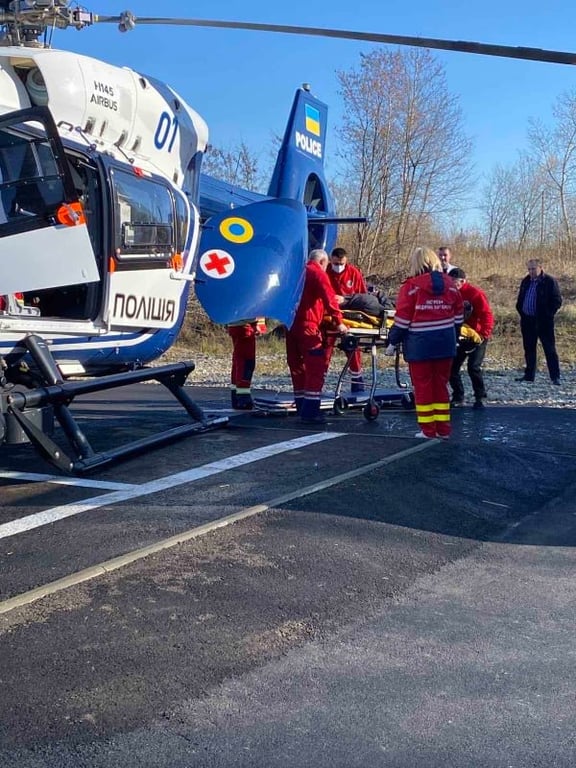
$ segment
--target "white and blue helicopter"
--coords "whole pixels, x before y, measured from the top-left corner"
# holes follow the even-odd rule
[[[332,247],[338,221],[323,170],[327,107],[304,87],[297,91],[267,196],[258,195],[202,175],[202,158],[208,144],[208,130],[203,118],[166,84],[149,76],[74,53],[52,49],[41,42],[52,28],[82,29],[96,23],[115,23],[126,32],[138,23],[220,27],[315,35],[438,48],[575,64],[574,54],[335,30],[195,19],[137,18],[128,10],[116,16],[99,16],[62,0],[0,0],[0,248],[0,445],[31,441],[46,458],[65,472],[86,471],[190,433],[220,426],[226,419],[207,419],[183,388],[192,362],[146,368],[174,343],[183,322],[191,284],[208,314],[216,323],[233,323],[265,316],[290,326],[302,291],[304,262],[310,247]],[[68,407],[77,395],[152,379],[166,385],[187,411],[190,423],[100,455],[94,452]],[[71,450],[65,450],[51,437],[53,416],[59,421]]]

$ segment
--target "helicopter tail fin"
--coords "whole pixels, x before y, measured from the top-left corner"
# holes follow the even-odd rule
[[[258,195],[203,176],[200,185],[200,209],[204,221],[196,272],[196,292],[198,299],[213,322],[227,324],[267,317],[291,326],[302,293],[305,261],[310,250],[314,248],[330,249],[336,240],[336,222],[333,202],[324,174],[324,151],[326,136],[327,106],[314,97],[303,87],[296,92],[284,137],[278,155],[267,196]]]
[[[336,238],[336,225],[332,223],[321,223],[322,217],[335,217],[334,203],[326,180],[324,166],[328,110],[328,106],[312,95],[307,86],[296,91],[289,118],[277,159],[268,191],[270,197],[295,199],[303,203],[308,214],[309,224],[309,249],[316,248],[330,249],[334,245]]]

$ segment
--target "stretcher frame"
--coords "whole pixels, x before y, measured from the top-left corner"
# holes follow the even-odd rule
[[[410,384],[402,380],[400,370],[401,348],[397,347],[394,356],[394,366],[395,380],[399,391],[378,389],[378,379],[377,362],[378,350],[388,347],[388,320],[393,316],[394,312],[385,314],[378,327],[350,327],[337,346],[346,353],[346,359],[337,381],[333,407],[335,414],[343,414],[350,408],[362,408],[363,415],[369,422],[377,419],[383,405],[400,405],[407,410],[414,409],[414,398]],[[370,355],[370,380],[368,392],[344,396],[342,391],[349,372],[351,353],[358,349]]]
[[[376,420],[383,406],[400,406],[406,410],[414,410],[414,401],[411,385],[402,380],[400,370],[400,347],[395,351],[394,367],[397,389],[378,389],[377,372],[377,351],[388,346],[388,326],[395,312],[388,312],[381,318],[379,326],[374,325],[374,316],[358,311],[352,311],[353,315],[362,321],[362,327],[348,327],[348,332],[343,336],[334,331],[328,331],[327,335],[340,340],[335,346],[345,352],[353,351],[359,348],[363,351],[371,353],[370,384],[367,392],[341,394],[349,371],[350,360],[347,354],[344,366],[338,378],[334,395],[330,397],[323,396],[321,400],[321,411],[332,410],[337,416],[342,415],[348,410],[361,408],[364,416],[369,421]],[[293,397],[289,395],[281,397],[277,395],[254,395],[254,416],[274,416],[296,414],[296,407]]]

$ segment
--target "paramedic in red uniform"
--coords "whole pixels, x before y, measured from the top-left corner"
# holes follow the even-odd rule
[[[286,335],[287,360],[292,380],[297,411],[304,423],[322,423],[324,419],[320,411],[322,390],[329,362],[327,350],[323,343],[323,335],[321,329],[325,314],[333,318],[338,333],[346,333],[347,329],[342,323],[342,316],[334,291],[326,274],[329,258],[324,250],[316,249],[311,252],[305,270],[305,279],[302,297],[293,323]]]
[[[256,356],[256,337],[266,332],[264,319],[259,319],[258,321],[227,326],[227,331],[232,340],[233,346],[231,373],[231,400],[232,408],[236,410],[252,410],[254,406],[251,394],[251,383],[255,368]]]
[[[469,313],[465,313],[465,323],[475,334],[471,334],[470,347],[459,343],[456,355],[453,362],[450,383],[453,392],[451,403],[454,407],[464,404],[464,388],[460,371],[464,361],[467,361],[467,371],[470,378],[474,394],[474,409],[483,409],[486,392],[482,369],[488,341],[492,334],[494,326],[494,317],[486,294],[480,289],[468,282],[464,270],[455,267],[449,273],[461,295],[465,306],[469,308]]]
[[[456,353],[457,333],[463,322],[463,300],[451,277],[442,271],[442,266],[436,254],[429,248],[416,248],[411,257],[409,276],[400,288],[396,304],[394,323],[389,333],[389,345],[386,350],[386,355],[394,354],[396,345],[402,342],[404,357],[408,364],[413,387],[418,423],[421,429],[415,436],[427,438],[448,438],[451,433],[449,392],[448,385],[454,357]]]
[[[367,293],[367,285],[360,269],[348,262],[348,253],[344,248],[338,247],[333,249],[330,258],[330,263],[326,271],[332,286],[336,294],[342,296]],[[349,353],[349,370],[352,378],[351,387],[351,393],[364,391],[364,386],[362,374],[362,362],[360,348]],[[334,347],[334,342],[329,347],[328,360],[329,364]]]

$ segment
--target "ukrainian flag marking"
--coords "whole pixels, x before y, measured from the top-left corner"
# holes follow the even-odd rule
[[[306,130],[316,136],[321,136],[320,114],[319,110],[305,103],[305,122]]]
[[[227,240],[234,243],[241,244],[249,242],[254,237],[254,231],[252,225],[245,219],[237,217],[230,217],[223,220],[219,227],[220,234]]]

